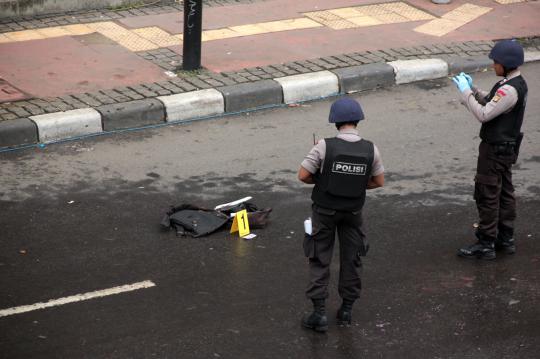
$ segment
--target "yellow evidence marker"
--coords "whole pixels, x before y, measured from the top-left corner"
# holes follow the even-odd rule
[[[233,220],[232,226],[230,232],[231,234],[236,232],[238,231],[239,232],[239,236],[242,237],[249,235],[250,233],[248,218],[247,210],[244,209],[236,213]]]

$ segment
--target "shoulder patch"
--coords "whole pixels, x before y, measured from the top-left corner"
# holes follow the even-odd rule
[[[493,97],[491,101],[497,103],[501,98],[501,97],[498,93],[497,91],[497,94]]]
[[[501,89],[498,89],[496,93],[499,95],[504,97],[505,95],[506,97],[506,93]]]

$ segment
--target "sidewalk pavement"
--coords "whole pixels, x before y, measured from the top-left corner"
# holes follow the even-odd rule
[[[27,146],[113,131],[180,122],[281,105],[415,81],[444,77],[460,71],[478,71],[490,67],[491,62],[486,56],[496,39],[519,38],[526,48],[528,62],[540,60],[540,2],[507,0],[453,1],[447,5],[437,5],[427,0],[392,1],[362,0],[302,1],[274,0],[239,3],[234,0],[222,0],[223,6],[207,2],[203,12],[203,69],[195,72],[177,71],[181,65],[183,17],[180,6],[151,7],[115,12],[94,12],[89,16],[82,13],[25,19],[0,23],[0,70],[0,148]]]

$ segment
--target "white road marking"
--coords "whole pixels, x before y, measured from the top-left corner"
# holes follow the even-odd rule
[[[0,317],[8,316],[51,307],[76,302],[123,293],[136,290],[154,287],[156,284],[149,280],[139,282],[91,292],[84,293],[62,298],[51,300],[47,302],[43,302],[0,310]]]

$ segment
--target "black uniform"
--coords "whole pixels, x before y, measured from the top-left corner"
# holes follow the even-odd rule
[[[517,159],[520,141],[523,135],[520,131],[522,126],[527,95],[527,85],[522,76],[517,76],[509,80],[504,80],[497,83],[490,92],[485,101],[490,102],[497,93],[498,89],[504,85],[509,85],[515,88],[518,94],[518,101],[511,110],[498,116],[490,121],[483,123],[480,132],[481,143],[480,143],[474,194],[480,219],[476,235],[483,242],[492,243],[498,241],[508,241],[513,239],[514,223],[516,216],[516,209],[512,177],[511,166]]]
[[[328,297],[328,286],[331,262],[336,233],[340,242],[340,266],[338,291],[341,297],[346,300],[353,301],[359,297],[361,288],[361,282],[359,271],[361,264],[361,256],[366,254],[368,247],[363,229],[362,210],[365,201],[367,185],[371,175],[374,156],[374,144],[364,139],[356,142],[350,142],[337,138],[326,138],[326,153],[322,170],[315,177],[315,186],[312,193],[312,235],[306,234],[304,241],[305,256],[309,258],[310,272],[310,282],[306,291],[307,297],[311,299],[324,299]]]

